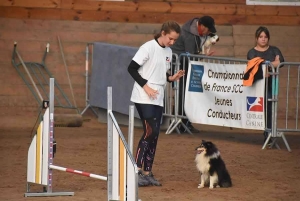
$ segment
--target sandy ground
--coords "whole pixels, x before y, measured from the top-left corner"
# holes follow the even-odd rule
[[[279,143],[281,150],[274,149],[262,150],[262,135],[258,132],[246,132],[241,130],[219,129],[212,129],[206,126],[196,125],[203,132],[193,135],[186,134],[180,135],[175,133],[168,136],[161,131],[153,172],[162,183],[163,187],[145,187],[139,188],[139,198],[143,201],[194,201],[198,200],[213,201],[266,201],[270,200],[291,201],[299,200],[300,194],[300,134],[290,134],[286,136],[293,152],[288,152],[280,138]],[[71,191],[76,193],[74,197],[56,197],[24,198],[26,184],[27,154],[28,148],[31,141],[31,131],[37,117],[29,117],[11,116],[0,119],[0,159],[1,163],[0,170],[1,179],[0,186],[0,201],[57,201],[107,201],[106,182],[63,172],[54,171],[54,192],[63,191]],[[89,121],[85,121],[82,127],[74,128],[56,127],[55,132],[58,151],[54,160],[54,164],[106,176],[107,162],[107,139],[106,124],[100,123],[91,116]],[[233,182],[233,188],[201,189],[197,188],[199,177],[194,161],[195,155],[194,149],[203,139],[210,140],[217,145],[231,175]],[[135,128],[135,147],[141,135],[141,129]],[[31,189],[40,191],[42,187],[33,185]],[[127,136],[127,126],[120,127]]]

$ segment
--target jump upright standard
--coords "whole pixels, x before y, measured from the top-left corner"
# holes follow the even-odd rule
[[[50,78],[50,83],[49,106],[44,113],[43,118],[39,125],[36,133],[32,140],[28,151],[27,176],[27,190],[24,196],[29,197],[56,196],[73,196],[75,192],[53,192],[52,188],[53,184],[52,177],[52,170],[62,171],[89,177],[101,180],[107,181],[107,195],[108,201],[113,200],[118,200],[123,201],[130,200],[138,200],[137,195],[137,167],[123,135],[110,109],[108,112],[108,161],[107,159],[108,167],[107,176],[103,176],[86,172],[58,166],[53,164],[53,157],[54,151],[53,147],[54,143],[54,78]],[[30,192],[30,184],[38,184],[44,187],[42,192]],[[113,104],[108,102],[109,106]]]

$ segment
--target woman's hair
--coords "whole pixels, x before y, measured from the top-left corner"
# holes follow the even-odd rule
[[[168,21],[164,23],[163,22],[161,29],[159,33],[155,34],[154,38],[157,39],[161,36],[162,31],[164,31],[165,34],[169,34],[170,32],[174,31],[179,34],[180,34],[181,30],[180,26],[177,22],[173,21]]]
[[[255,39],[258,39],[261,33],[264,32],[269,40],[270,40],[270,35],[269,30],[265,27],[261,26],[256,30],[255,35]]]

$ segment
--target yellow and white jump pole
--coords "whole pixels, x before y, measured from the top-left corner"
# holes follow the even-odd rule
[[[108,99],[107,102],[107,121],[108,137],[107,135],[108,143],[108,178],[107,176],[108,184],[107,188],[108,192],[108,200],[136,201],[138,201],[138,169],[131,151],[132,150],[128,147],[132,147],[132,141],[130,141],[130,145],[128,145],[122,132],[113,114],[112,109],[112,87],[108,87],[107,94]],[[129,125],[131,126],[128,131],[133,131],[133,123],[134,113],[133,106],[130,106],[129,115]],[[132,139],[133,133],[134,132],[130,132],[128,139]],[[114,185],[118,183],[120,185]]]
[[[136,164],[128,145],[111,110],[108,106],[108,169],[107,176],[103,176],[69,168],[61,167],[53,164],[54,125],[54,78],[50,78],[49,106],[44,113],[43,118],[39,125],[36,133],[32,140],[28,151],[27,178],[27,190],[24,196],[26,197],[57,196],[73,196],[75,192],[53,192],[52,189],[53,184],[52,175],[52,170],[57,170],[89,177],[101,180],[107,181],[108,188],[107,193],[108,197],[108,201],[137,201],[138,191],[138,183],[137,185],[138,172]],[[38,184],[43,186],[43,192],[30,192],[30,184]],[[130,117],[130,127],[129,139],[133,138],[133,108],[131,108]],[[111,105],[111,96],[108,104]],[[130,142],[132,148],[132,140]]]

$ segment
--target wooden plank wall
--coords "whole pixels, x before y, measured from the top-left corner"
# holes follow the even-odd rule
[[[245,5],[246,0],[147,0],[125,1],[116,2],[89,0],[23,0],[0,0],[0,17],[5,17],[27,19],[73,20],[88,21],[130,22],[139,23],[161,23],[169,19],[173,19],[182,23],[195,16],[202,15],[210,15],[214,17],[218,25],[256,25],[260,24],[269,25],[289,25],[293,26],[300,25],[300,6],[265,6]]]
[[[11,64],[11,55],[14,41],[18,41],[18,48],[25,61],[41,61],[46,44],[50,42],[50,52],[46,61],[47,66],[64,89],[69,97],[71,96],[57,40],[57,35],[61,38],[75,93],[76,102],[82,110],[85,106],[85,80],[84,76],[85,66],[85,47],[88,42],[101,41],[116,44],[132,46],[139,46],[146,41],[152,38],[154,33],[159,31],[161,23],[169,19],[175,20],[182,24],[193,17],[203,15],[210,15],[215,18],[220,42],[212,48],[217,56],[245,58],[247,52],[254,44],[254,33],[258,25],[267,25],[271,32],[271,44],[280,47],[287,61],[300,61],[300,7],[284,6],[245,6],[245,0],[145,0],[116,2],[73,0],[0,0],[0,63],[2,72],[0,76],[0,103],[1,115],[10,113],[14,107],[16,112],[23,113],[37,107],[37,103]],[[282,85],[284,91],[286,85]],[[297,71],[293,74],[297,76]],[[285,74],[283,79],[287,79]],[[293,86],[294,91],[297,86]]]

